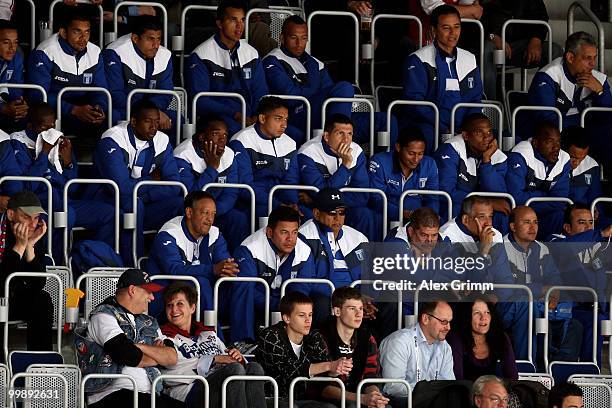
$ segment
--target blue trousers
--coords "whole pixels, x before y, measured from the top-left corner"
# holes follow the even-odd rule
[[[526,302],[498,302],[496,306],[497,310],[501,317],[505,331],[510,334],[516,359],[524,360],[528,360],[528,323],[529,325],[528,312],[529,304]]]
[[[572,313],[573,318],[577,320],[582,324],[583,328],[582,346],[580,352],[580,361],[588,362],[593,360],[593,316],[592,309],[579,305],[578,305],[573,308]],[[598,334],[597,343],[597,363],[601,368],[602,360],[602,355],[603,337]],[[601,333],[601,320],[607,319],[607,316],[602,311],[598,311],[597,321],[598,323],[598,333]]]
[[[232,284],[231,302],[230,311],[231,337],[231,342],[244,341],[254,341],[256,338],[255,326],[257,321],[262,321],[260,317],[263,313],[265,306],[265,300],[264,291],[261,284],[250,282],[237,282]],[[275,291],[271,291],[270,304],[270,310],[277,310],[279,302],[280,292],[278,289]]]
[[[382,241],[382,215],[378,214],[375,210],[365,206],[358,207],[351,207],[347,213],[346,224],[356,229],[364,234],[371,241]]]
[[[222,233],[227,243],[228,250],[232,255],[236,248],[238,248],[244,239],[250,235],[250,209],[237,208],[233,208],[224,214],[215,218],[215,223]],[[256,218],[255,223],[259,222]],[[257,229],[257,223],[254,228]]]

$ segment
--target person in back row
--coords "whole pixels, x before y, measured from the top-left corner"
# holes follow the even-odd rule
[[[24,59],[23,54],[19,49],[18,33],[17,26],[11,22],[6,20],[0,20],[0,83],[17,84],[24,84]],[[21,122],[28,114],[28,104],[23,97],[24,89],[2,87],[0,90],[0,128],[8,132],[20,128]]]

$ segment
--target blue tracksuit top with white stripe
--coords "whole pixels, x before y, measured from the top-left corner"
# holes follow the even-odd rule
[[[269,191],[277,184],[299,184],[299,180],[296,145],[295,141],[285,134],[271,140],[259,130],[259,125],[255,124],[235,134],[230,141],[229,146],[235,151],[235,160],[238,167],[238,173],[241,183],[251,185],[255,191],[259,216],[267,215],[268,197]],[[297,203],[297,190],[286,190],[275,194],[273,208],[281,203]],[[261,213],[265,207],[265,214]]]
[[[612,107],[612,95],[606,75],[593,69],[592,74],[603,86],[603,94],[599,96],[587,88],[578,86],[568,70],[563,58],[559,57],[541,69],[534,77],[528,92],[528,105],[555,107],[559,109],[562,115],[563,123],[563,128],[575,125],[579,126],[581,113],[588,107]],[[524,116],[529,118],[529,122],[522,123],[520,136],[524,139],[531,135],[530,131],[534,123],[543,120],[556,124],[558,120],[556,113],[544,111],[536,112]]]
[[[172,54],[167,48],[160,46],[154,59],[145,59],[131,39],[131,34],[127,34],[112,42],[102,53],[106,77],[113,100],[113,121],[116,123],[126,118],[126,106],[128,94],[134,89],[140,88],[149,89],[173,90],[173,77]],[[162,112],[166,112],[173,97],[167,95],[148,95],[148,99],[155,103]],[[131,100],[132,104],[142,98],[144,94],[136,94]]]
[[[277,255],[277,250],[273,243],[266,235],[266,228],[262,228],[246,238],[234,253],[234,259],[238,263],[240,271],[237,276],[242,277],[261,277],[270,285],[271,304],[277,304],[280,299],[280,289],[283,282],[292,278],[315,278],[315,270],[313,256],[308,245],[299,238],[293,251],[285,257],[281,258]],[[309,295],[310,289],[307,284],[292,284],[287,291],[298,291]],[[264,290],[261,284],[255,284],[256,291],[263,294]]]
[[[240,40],[232,52],[221,42],[218,33],[197,47],[188,58],[185,70],[186,85],[190,100],[199,92],[233,92],[241,94],[245,98],[247,116],[251,116],[256,114],[258,102],[262,96],[268,94],[268,89],[258,52],[244,40]],[[241,112],[240,102],[235,98],[204,98],[198,99],[197,108],[198,114],[213,113],[232,117],[235,112]]]
[[[560,149],[559,158],[556,163],[548,163],[533,147],[530,139],[517,144],[508,156],[508,169],[506,177],[508,192],[514,196],[517,205],[523,205],[529,199],[533,197],[568,197],[570,188],[570,175],[571,166],[569,162],[569,154]],[[543,211],[560,209],[565,204],[559,203],[539,203],[538,207]]]
[[[72,152],[72,162],[70,166],[62,169],[61,174],[51,162],[48,154],[41,151],[37,158],[35,153],[36,141],[38,137],[35,133],[29,130],[25,130],[11,134],[11,141],[14,151],[14,157],[20,168],[22,176],[44,177],[49,180],[53,188],[52,192],[54,207],[63,204],[63,190],[66,183],[72,179],[77,178],[78,172],[76,156],[74,150]],[[28,188],[37,193],[43,201],[47,201],[47,189],[42,183],[29,183]]]
[[[366,160],[363,151],[359,145],[353,142],[351,144],[353,158],[351,164],[347,167],[343,164],[341,159],[333,153],[328,145],[319,136],[303,144],[299,150],[297,158],[298,162],[301,184],[311,185],[321,189],[328,187],[338,189],[346,187],[369,188],[369,180],[366,169]],[[344,197],[349,207],[362,206],[367,204],[369,193],[345,193]]]
[[[438,168],[432,157],[424,156],[420,163],[412,172],[409,177],[405,180],[395,151],[379,153],[373,156],[369,165],[370,186],[381,190],[386,194],[388,201],[387,207],[389,220],[394,221],[399,220],[399,200],[402,193],[407,190],[439,190],[439,179]],[[413,210],[420,207],[428,207],[437,212],[439,211],[439,197],[432,195],[410,195],[405,198],[404,209]],[[372,195],[377,209],[382,210],[382,199],[377,195]]]
[[[22,52],[18,51],[10,61],[6,61],[0,58],[0,83],[19,84],[24,84],[24,58]],[[23,89],[15,88],[4,88],[0,87],[0,103],[13,101],[23,95]],[[2,94],[8,94],[6,100]]]
[[[504,235],[504,245],[514,280],[514,283],[528,286],[531,290],[535,301],[544,295],[542,288],[545,286],[561,285],[561,278],[560,273],[556,266],[552,255],[546,245],[538,241],[531,242],[527,250],[518,245],[512,233]]]
[[[349,286],[352,282],[361,278],[362,264],[365,254],[365,245],[368,241],[367,237],[358,231],[346,225],[343,225],[335,239],[332,229],[311,218],[300,227],[299,231],[310,248],[314,258],[316,278],[327,279],[331,281],[335,287]]]
[[[177,167],[169,140],[167,135],[158,131],[151,142],[146,142],[136,139],[131,125],[123,123],[110,128],[103,134],[94,152],[93,158],[95,169],[100,177],[110,179],[116,182],[119,187],[121,196],[121,205],[124,210],[131,209],[133,189],[139,181],[152,180],[150,174],[159,167],[162,181],[180,181]],[[145,186],[139,189],[139,195],[145,202],[162,200],[166,195],[175,195],[176,187]],[[144,161],[139,160],[139,156],[144,157]]]
[[[506,155],[499,149],[493,154],[489,163],[484,163],[468,149],[462,135],[453,137],[439,147],[434,156],[438,165],[440,177],[440,190],[450,193],[453,204],[453,216],[457,216],[460,210],[462,201],[470,193],[475,191],[486,192],[507,192],[505,179],[507,171]]]
[[[440,132],[445,133],[450,130],[451,112],[453,106],[458,103],[465,102],[481,103],[482,97],[482,84],[475,56],[469,52],[457,47],[453,55],[448,55],[432,44],[418,50],[407,57],[403,70],[403,99],[432,102],[438,107],[440,115]],[[434,114],[431,108],[423,106],[407,106],[406,111],[413,122],[418,126],[427,128],[430,132],[433,128]],[[478,108],[460,109],[455,116],[456,129],[461,124],[464,116],[473,112],[480,112]]]
[[[165,223],[159,231],[153,242],[147,271],[151,275],[158,275],[162,274],[169,275],[192,276],[196,278],[205,278],[213,282],[216,278],[213,269],[215,264],[231,257],[227,249],[225,240],[217,227],[211,226],[208,234],[196,240],[186,227],[184,216],[178,216]]]
[[[99,47],[89,41],[84,51],[78,53],[62,38],[56,33],[48,39],[42,42],[30,56],[28,66],[28,82],[42,86],[47,92],[49,104],[55,108],[58,94],[61,89],[69,86],[90,87],[100,87],[108,89],[106,78],[104,72],[104,66],[101,60],[101,51]],[[85,99],[89,105],[98,105],[107,112],[107,99],[103,94],[90,92],[69,92],[62,102],[62,114],[69,114],[74,107],[73,102],[83,106]],[[42,95],[36,91],[31,91],[31,99],[35,101],[42,101]]]
[[[174,149],[174,155],[177,165],[180,178],[182,182],[189,191],[200,191],[207,183],[239,183],[238,167],[235,163],[234,158],[234,152],[230,147],[226,146],[220,160],[219,168],[215,169],[207,165],[202,155],[201,150],[195,148],[196,139],[187,139]],[[219,216],[224,214],[234,207],[239,191],[236,189],[209,189],[215,199],[217,214]]]
[[[21,176],[22,174],[20,169],[16,161],[13,147],[10,140],[10,136],[0,129],[0,177],[7,176]],[[0,195],[8,195],[10,196],[22,190],[22,183],[17,181],[7,181],[0,184]]]
[[[598,163],[591,156],[587,155],[575,169],[571,170],[570,175],[570,183],[569,198],[575,203],[580,203],[590,205],[594,199],[602,196],[601,178],[600,167]]]

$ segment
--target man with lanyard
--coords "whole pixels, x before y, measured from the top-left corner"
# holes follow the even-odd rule
[[[147,180],[164,181],[180,181],[171,146],[167,135],[158,131],[159,121],[159,110],[153,102],[143,99],[135,104],[131,112],[130,122],[115,126],[104,133],[93,155],[94,165],[99,177],[108,178],[116,182],[119,187],[121,209],[125,212],[132,212],[133,190],[138,182]],[[179,195],[176,187],[164,186],[145,186],[138,191],[137,210],[137,233],[140,238],[137,242],[137,253],[139,257],[143,252],[143,246],[142,229],[158,229],[164,222],[180,213],[184,199]],[[122,255],[126,264],[131,264],[131,239],[128,245],[124,239]],[[112,200],[110,191],[99,189],[95,194],[106,200]]]
[[[481,113],[473,113],[466,116],[461,127],[461,134],[453,137],[440,146],[434,154],[438,167],[440,176],[440,190],[450,193],[453,204],[453,215],[446,214],[446,207],[442,205],[441,218],[451,218],[457,216],[464,198],[473,191],[507,193],[505,178],[507,170],[506,155],[500,150],[492,130],[490,120]],[[495,211],[494,225],[500,230],[504,231],[507,227],[507,216],[510,212],[510,206],[505,199],[490,199]]]
[[[185,215],[173,218],[164,224],[153,242],[148,263],[148,270],[151,275],[167,275],[190,276],[195,277],[200,285],[201,297],[200,310],[213,310],[213,289],[217,278],[235,276],[239,271],[237,265],[227,250],[225,239],[217,227],[213,225],[216,213],[215,201],[210,193],[202,191],[192,191],[184,200]],[[229,300],[228,285],[221,286],[223,299]],[[156,307],[151,314],[155,315],[162,310],[161,302],[156,302]],[[229,305],[221,307],[226,311]]]
[[[245,24],[245,4],[239,0],[223,0],[217,8],[217,17],[216,22],[219,32],[197,47],[188,59],[185,71],[186,79],[186,85],[190,99],[200,92],[233,92],[241,94],[246,102],[246,126],[252,125],[257,119],[256,113],[259,100],[268,92],[262,65],[256,50],[244,40],[240,39],[243,33]],[[197,109],[192,115],[207,113],[214,113],[222,116],[228,126],[230,137],[241,129],[242,114],[240,102],[235,98],[215,98],[205,97],[198,100]]]
[[[108,45],[102,53],[105,67],[105,72],[111,94],[113,98],[113,122],[117,123],[125,119],[127,99],[128,94],[134,89],[146,89],[173,90],[173,77],[172,54],[168,49],[160,44],[162,36],[162,26],[155,16],[141,16],[136,18],[132,28],[132,33],[125,35]],[[131,100],[131,104],[145,97],[154,102],[160,111],[160,130],[169,131],[176,123],[176,111],[169,111],[168,108],[173,96],[165,95],[148,95],[140,93],[135,95]]]
[[[17,27],[12,23],[6,20],[0,20],[0,83],[23,84],[24,80],[24,67],[23,54],[19,50],[18,34]],[[25,118],[28,113],[28,105],[23,97],[23,89],[15,88],[0,88],[0,127],[6,131],[17,130],[20,121]]]
[[[382,377],[406,380],[410,385],[411,390],[419,381],[444,380],[454,380],[452,351],[450,346],[445,340],[446,336],[450,330],[453,317],[452,309],[446,301],[440,300],[419,303],[418,322],[413,326],[396,331],[383,340],[380,347],[380,361],[382,368]],[[389,383],[384,386],[384,394],[389,395],[392,406],[405,406],[407,397],[406,389],[403,385],[396,383]]]
[[[461,33],[461,22],[459,13],[455,7],[448,5],[441,5],[434,10],[431,15],[431,22],[435,38],[434,43],[418,50],[407,58],[404,65],[403,99],[418,101],[428,101],[433,103],[437,106],[440,113],[440,135],[450,134],[451,112],[454,105],[465,102],[481,103],[482,95],[482,86],[479,70],[476,63],[476,57],[469,52],[456,46]],[[409,123],[420,127],[427,139],[427,153],[432,153],[435,147],[434,120],[434,111],[428,106],[409,106],[405,109]],[[455,123],[462,123],[464,115],[480,111],[478,108],[460,109],[455,116]]]

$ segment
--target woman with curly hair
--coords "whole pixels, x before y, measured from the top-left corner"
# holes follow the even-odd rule
[[[473,297],[471,302],[458,304],[456,308],[458,321],[447,337],[453,352],[454,373],[457,380],[462,379],[473,381],[483,375],[496,375],[511,379],[518,379],[518,373],[515,362],[515,357],[510,339],[503,329],[502,323],[495,311],[494,306],[484,294]]]

